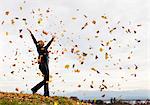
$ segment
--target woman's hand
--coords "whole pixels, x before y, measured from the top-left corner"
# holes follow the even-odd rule
[[[31,34],[33,33],[31,31],[28,27],[27,29],[30,33]]]

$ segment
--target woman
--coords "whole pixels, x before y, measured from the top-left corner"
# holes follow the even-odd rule
[[[50,40],[46,46],[44,46],[44,42],[41,40],[37,42],[35,38],[30,29],[27,29],[30,33],[34,43],[35,43],[37,49],[38,55],[39,53],[38,60],[39,68],[42,73],[44,76],[44,80],[39,83],[31,89],[34,95],[34,93],[36,93],[44,84],[44,96],[49,96],[49,90],[48,86],[49,78],[49,69],[48,65],[49,61],[48,52],[48,48],[51,44],[53,41],[55,37],[53,36],[51,40]]]

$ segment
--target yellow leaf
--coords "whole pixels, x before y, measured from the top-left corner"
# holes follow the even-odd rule
[[[100,48],[100,52],[104,51],[102,50],[104,49]]]
[[[38,20],[38,24],[41,24],[42,20],[42,18],[39,18]]]
[[[81,71],[78,69],[73,71],[79,73]]]
[[[65,69],[69,69],[70,65],[66,64],[68,65],[65,65]]]
[[[108,57],[108,53],[105,53],[105,58],[106,60],[110,57]]]
[[[56,102],[54,102],[54,105],[58,105],[58,103]]]
[[[8,32],[4,33],[7,35],[5,36],[8,36]]]
[[[108,18],[105,16],[101,16],[101,18],[106,19]]]
[[[76,17],[72,17],[72,20],[76,20],[77,18]]]
[[[97,71],[95,68],[91,68],[91,70],[96,71]]]

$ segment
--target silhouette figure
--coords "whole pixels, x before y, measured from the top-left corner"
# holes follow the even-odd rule
[[[44,84],[44,96],[49,96],[49,89],[48,85],[49,79],[49,69],[48,65],[49,61],[48,51],[48,47],[50,46],[53,41],[55,37],[53,36],[51,40],[50,40],[46,46],[44,46],[44,42],[41,40],[40,40],[37,42],[35,38],[30,29],[27,29],[30,33],[34,43],[35,43],[37,49],[38,55],[39,53],[38,60],[39,68],[42,73],[44,77],[44,80],[39,83],[31,89],[34,95],[34,93],[36,93]]]

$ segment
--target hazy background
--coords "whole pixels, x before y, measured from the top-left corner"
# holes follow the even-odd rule
[[[150,15],[149,12],[149,0],[77,0],[73,1],[69,0],[25,0],[12,1],[8,0],[0,0],[0,51],[0,91],[16,92],[17,87],[20,91],[31,93],[30,89],[44,78],[36,74],[41,72],[38,69],[38,64],[32,65],[32,61],[37,61],[34,58],[38,56],[35,47],[29,34],[26,29],[27,28],[31,29],[37,39],[42,39],[48,42],[51,38],[51,34],[57,36],[56,41],[52,43],[52,49],[49,49],[55,54],[50,54],[50,65],[49,63],[51,81],[49,85],[50,87],[51,95],[71,95],[75,95],[72,92],[82,93],[79,98],[93,97],[94,99],[94,95],[88,93],[87,91],[91,92],[95,92],[100,95],[95,95],[95,97],[100,97],[104,94],[106,94],[105,98],[109,98],[112,93],[108,91],[119,91],[120,93],[116,93],[117,97],[124,97],[122,91],[133,91],[138,90],[143,92],[130,93],[130,96],[137,96],[141,95],[146,98],[150,96],[148,92],[150,89],[150,78],[149,74],[150,56],[150,48],[148,47],[150,39],[149,32]],[[105,80],[104,84],[108,87],[107,92],[100,92],[99,86],[102,84],[102,80]],[[79,54],[72,54],[71,50],[76,45],[78,45]],[[115,37],[116,41],[110,42],[109,46],[101,46]],[[105,59],[105,55],[106,51],[109,55],[108,61]],[[82,31],[81,29],[87,21],[88,25]],[[94,68],[100,72],[100,74],[90,69]],[[48,32],[48,36],[42,33],[43,30]],[[83,52],[88,54],[86,57],[81,56]],[[111,33],[108,32],[115,27],[117,28]],[[127,28],[131,30],[131,34],[126,32]],[[43,88],[37,92],[43,94]],[[78,73],[73,71],[77,69],[81,71]],[[104,19],[100,16],[106,16],[108,19]],[[66,70],[65,65],[71,66]],[[103,48],[103,52],[100,52],[99,48]],[[91,23],[95,19],[96,24]],[[98,59],[94,59],[97,54]],[[18,30],[22,29],[21,34]],[[98,35],[95,31],[99,30]],[[84,63],[80,64],[83,59]],[[107,20],[109,24],[105,24]],[[140,39],[140,43],[136,41]],[[107,49],[111,46],[111,50]],[[28,52],[29,48],[32,52]],[[131,59],[127,59],[130,55]],[[138,69],[134,69],[137,65]],[[125,29],[121,28],[124,25]],[[136,35],[133,31],[136,30]],[[23,38],[19,37],[22,34]],[[76,66],[73,68],[73,63]],[[142,25],[139,27],[136,25]],[[63,55],[62,52],[66,52]],[[93,88],[90,88],[92,84]]]

